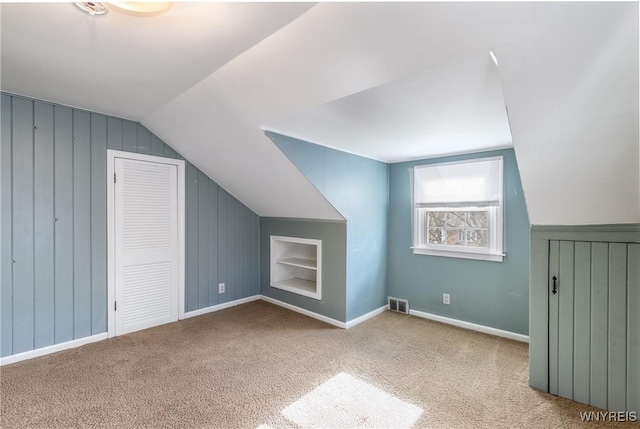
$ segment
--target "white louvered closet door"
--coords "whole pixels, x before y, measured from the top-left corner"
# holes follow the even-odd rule
[[[116,336],[178,320],[178,221],[177,166],[152,162],[115,158],[116,183],[115,188],[115,295],[116,302],[115,320]]]

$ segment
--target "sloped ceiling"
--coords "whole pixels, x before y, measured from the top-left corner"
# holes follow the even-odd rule
[[[404,161],[410,159],[474,152],[502,147],[513,147],[511,135],[497,68],[488,53],[484,52],[430,69],[426,72],[393,81],[282,119],[264,124],[264,129],[311,142],[315,142],[386,162]]]
[[[45,99],[116,115],[139,121],[254,45],[310,9],[314,4],[276,3],[182,3],[174,5],[166,14],[149,18],[139,18],[115,12],[105,15],[92,17],[82,13],[73,3],[2,4],[2,88],[22,94],[36,94]]]
[[[537,34],[522,40],[517,44],[501,47],[496,50],[503,89],[509,110],[513,135],[531,223],[550,224],[587,224],[636,223],[640,221],[639,124],[638,7],[637,3],[592,3],[582,8],[568,27],[560,16],[554,16],[553,28],[567,27],[555,32]]]
[[[532,224],[568,224],[640,222],[640,157],[638,145],[638,3],[411,3],[176,3],[168,13],[155,18],[135,18],[114,13],[94,18],[82,15],[70,4],[2,4],[2,90],[139,120],[261,216],[340,219],[336,212],[262,133],[261,127],[376,159],[392,161],[514,145],[519,163]],[[487,55],[493,49],[498,59],[497,70]]]

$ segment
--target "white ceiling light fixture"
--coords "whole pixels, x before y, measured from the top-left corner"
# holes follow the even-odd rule
[[[157,16],[169,10],[173,4],[173,2],[109,2],[110,7],[120,12],[134,16],[145,17]]]
[[[109,10],[106,3],[100,2],[75,2],[75,4],[78,8],[92,16],[98,15],[102,15],[106,14]]]
[[[148,17],[160,15],[170,9],[174,2],[108,2],[109,7],[106,2],[75,2],[75,5],[83,11],[93,16],[106,14],[111,9],[126,14],[141,17]]]

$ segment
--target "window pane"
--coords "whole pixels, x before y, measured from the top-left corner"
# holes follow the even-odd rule
[[[460,229],[448,229],[447,232],[447,243],[445,244],[452,245],[464,245],[464,230]]]
[[[489,222],[489,215],[488,211],[469,211],[467,218],[467,228],[481,228],[485,229],[488,228]]]
[[[447,228],[465,228],[465,218],[467,212],[457,211],[451,211],[449,212],[445,212],[447,215]]]
[[[437,244],[442,244],[444,243],[445,231],[443,228],[429,228],[428,233],[428,243]]]
[[[447,212],[428,212],[429,214],[429,226],[432,227],[442,227],[446,225]]]
[[[472,247],[488,247],[487,230],[467,230],[467,241],[466,245]]]
[[[429,212],[428,213],[428,223],[430,227],[445,227],[446,212],[438,211],[431,211]]]
[[[429,244],[453,246],[480,248],[489,248],[489,240],[490,210],[464,209],[452,208],[449,210],[423,210],[422,215],[428,224],[424,230],[426,237],[422,238],[424,244]]]

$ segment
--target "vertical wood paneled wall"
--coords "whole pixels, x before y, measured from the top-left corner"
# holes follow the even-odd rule
[[[260,294],[259,269],[259,217],[191,164],[187,162],[186,177],[186,277],[185,308],[187,312],[254,295]],[[225,293],[218,294],[218,284],[225,282]]]
[[[556,278],[558,293],[550,295],[549,312],[549,393],[606,409],[623,411],[630,407],[629,411],[636,411],[640,405],[638,386],[640,382],[638,339],[640,335],[640,327],[637,320],[639,293],[638,263],[640,259],[640,244],[562,241],[550,240],[549,245],[549,275]]]
[[[2,93],[1,104],[0,174],[1,178],[0,219],[0,356],[6,356],[105,332],[107,327],[106,168],[107,148],[173,158],[183,158],[139,123]],[[186,312],[259,293],[259,217],[187,161],[186,200]],[[218,282],[226,282],[226,293],[218,294]]]
[[[589,227],[579,227],[587,232],[556,232],[552,231],[532,232],[530,366],[530,384],[556,395],[613,411],[640,411],[640,226],[627,225],[589,232]],[[555,281],[557,294],[551,293]]]

